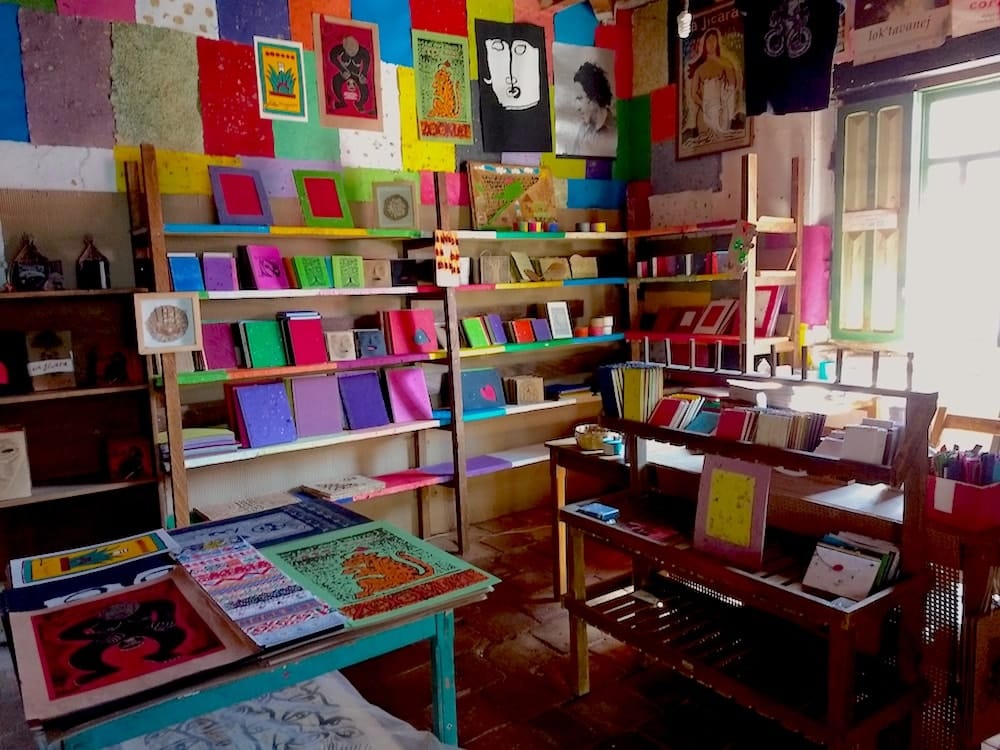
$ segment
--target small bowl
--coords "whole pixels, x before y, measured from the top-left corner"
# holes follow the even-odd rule
[[[596,424],[585,424],[575,427],[575,437],[577,445],[583,450],[603,451],[604,447],[604,439],[608,432],[606,429]]]

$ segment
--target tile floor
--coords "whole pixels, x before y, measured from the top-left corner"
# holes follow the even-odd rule
[[[468,750],[648,750],[733,750],[744,747],[789,750],[810,747],[771,724],[654,665],[648,664],[636,651],[596,631],[590,631],[592,693],[575,699],[569,686],[568,623],[562,607],[551,598],[551,537],[548,511],[540,509],[499,518],[473,526],[469,560],[504,580],[486,600],[457,611],[456,660],[460,745]],[[424,642],[354,667],[345,672],[367,699],[420,728],[430,729],[429,646]],[[8,652],[0,648],[0,749],[27,750],[34,747],[24,725]],[[628,562],[624,556],[596,546],[585,551],[591,579],[609,578],[625,570]]]

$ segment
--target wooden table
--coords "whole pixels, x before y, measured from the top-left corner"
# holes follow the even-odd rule
[[[232,669],[205,681],[186,682],[168,694],[137,702],[105,716],[82,724],[68,725],[54,721],[33,729],[39,748],[49,748],[51,743],[60,742],[63,750],[98,750],[240,702],[249,700],[427,639],[431,646],[432,701],[433,731],[443,743],[455,745],[458,741],[454,657],[454,608],[483,599],[482,595],[473,595],[465,599],[449,601],[446,609],[434,609],[368,628],[348,628],[292,646],[267,650],[257,655],[252,662],[235,665]]]

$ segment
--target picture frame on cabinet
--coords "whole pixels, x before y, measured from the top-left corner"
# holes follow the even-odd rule
[[[761,338],[774,336],[778,318],[778,313],[783,299],[783,287],[777,286],[763,286],[755,288],[755,336]]]
[[[202,350],[202,334],[198,293],[144,293],[134,295],[135,316],[138,350],[140,354],[159,354]]]
[[[568,306],[566,301],[554,301],[546,303],[547,311],[552,337],[555,339],[567,339],[573,337],[573,326],[569,311]]]
[[[273,225],[273,217],[260,173],[256,170],[243,168],[209,165],[208,169],[215,204],[220,224],[255,225]]]
[[[305,225],[338,228],[353,228],[353,220],[346,196],[342,174],[336,172],[319,170],[292,170]]]
[[[417,229],[415,183],[408,181],[397,181],[395,182],[376,182],[372,184],[372,195],[375,206],[376,220],[376,226],[380,229]]]

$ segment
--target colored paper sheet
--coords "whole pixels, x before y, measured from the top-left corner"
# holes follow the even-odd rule
[[[545,35],[546,51],[546,58],[549,62],[548,69],[549,84],[553,82],[553,69],[551,64],[552,56],[552,44],[554,40],[554,14],[551,10],[540,8],[537,0],[514,0],[514,21],[520,23],[530,23],[542,27]]]
[[[648,95],[626,100],[618,100],[617,112],[619,135],[619,148],[614,173],[615,179],[626,180],[641,180],[650,178],[651,143],[650,136],[650,98]]]
[[[215,0],[218,7],[219,38],[253,46],[253,36],[288,39],[290,35],[288,2],[274,2],[274,0]]]
[[[542,154],[535,152],[504,152],[501,159],[501,163],[506,164],[524,166],[541,166],[542,162]]]
[[[712,154],[692,159],[676,160],[676,145],[673,140],[653,144],[651,157],[652,161],[652,194],[660,195],[685,191],[700,190],[718,191],[722,189],[722,154]]]
[[[197,38],[197,49],[199,76],[199,90],[204,131],[205,152],[214,155],[234,155],[274,156],[274,141],[271,121],[260,119],[258,101],[253,47],[244,44]]]
[[[668,84],[668,13],[667,0],[654,0],[654,2],[634,10],[632,16],[632,36],[630,45],[633,63],[632,97],[647,94]]]
[[[633,60],[631,55],[625,54],[615,54],[615,87],[616,95],[621,99],[627,99],[632,98]],[[631,44],[632,26],[631,27],[632,10],[621,9],[617,11],[615,16],[618,29],[618,49],[629,49]]]
[[[111,36],[109,23],[90,19],[59,16],[54,14],[22,9],[19,15],[21,38],[21,56],[31,142],[36,144],[111,148],[114,144],[114,119],[110,99]],[[59,55],[53,55],[53,47],[59,49]]]
[[[651,227],[650,216],[649,197],[651,193],[651,181],[633,181],[628,183],[627,189],[626,202],[627,219],[626,226],[637,229],[646,229]]]
[[[378,24],[379,30],[379,43],[381,60],[401,66],[413,67],[413,59],[411,37],[411,22],[409,0],[356,0],[352,9],[353,20]]]
[[[650,97],[651,123],[651,139],[653,143],[676,140],[677,131],[677,94],[676,85],[672,84],[652,91]]]
[[[316,94],[316,69],[314,53],[308,50],[304,55],[304,66],[306,86],[308,122],[273,121],[271,125],[274,141],[274,155],[284,159],[307,160],[327,160],[339,163],[340,157],[341,130],[322,126],[319,115],[319,103]]]
[[[123,144],[155,143],[158,148],[198,154],[205,153],[198,84],[199,62],[195,37],[144,25],[116,24],[112,26],[111,101],[114,112],[116,141]]]
[[[135,0],[135,22],[183,32],[214,39],[219,39],[218,18],[216,0]]]
[[[625,202],[625,182],[618,180],[582,180],[570,179],[568,185],[567,208],[590,208],[621,209]]]
[[[261,157],[244,157],[238,159],[243,167],[257,171],[260,175],[266,192],[269,197],[279,197],[298,198],[292,170],[303,170],[340,171],[341,167],[340,163],[335,161],[276,159]]]
[[[448,173],[446,176],[447,200],[449,205],[454,206],[470,206],[469,186],[467,176],[462,173]]]
[[[29,137],[23,75],[21,62],[20,37],[17,20],[18,8],[14,5],[0,5],[0,140],[17,141],[28,141]]]
[[[582,2],[555,13],[554,22],[554,42],[586,46],[594,46],[596,30],[598,23],[595,15],[589,3]]]
[[[425,0],[410,0],[410,11],[412,28],[445,34],[462,35],[467,35],[467,19],[466,0],[434,0],[430,3]]]
[[[339,17],[347,19],[351,17],[351,0],[288,0],[289,24],[291,39],[302,43],[305,50],[313,50],[313,21],[312,17],[314,13]],[[365,0],[357,0],[360,4]]]
[[[401,115],[401,135],[403,151],[403,168],[408,171],[434,171],[453,172],[456,168],[455,146],[451,143],[420,141],[417,134],[416,109],[416,95],[414,73],[412,68],[401,67],[397,69],[399,86],[399,96]]]
[[[402,147],[399,90],[397,66],[389,63],[382,63],[380,67],[381,80],[382,132],[344,128],[339,130],[340,146],[340,157],[344,167],[370,167],[385,170],[402,170]]]
[[[434,205],[436,196],[435,189],[435,176],[433,172],[427,171],[420,171],[420,195],[421,203],[425,205]]]
[[[160,191],[164,194],[189,194],[212,195],[212,189],[208,173],[208,165],[236,167],[240,166],[240,160],[232,157],[213,157],[200,154],[184,153],[157,148],[156,155]],[[128,161],[140,161],[140,148],[133,146],[115,146],[114,155],[116,178],[116,190],[123,193],[126,189],[123,164]]]
[[[464,32],[468,39],[474,42],[475,38],[475,19],[483,19],[506,23],[514,22],[514,9],[512,0],[467,0],[467,30]],[[470,76],[472,80],[478,79],[478,56],[473,43],[470,48],[469,62]]]
[[[266,550],[265,555],[299,583],[355,622],[372,623],[390,616],[399,616],[415,610],[441,606],[444,602],[485,589],[498,581],[494,577],[475,568],[464,561],[383,522],[367,524],[277,546]]]
[[[613,160],[607,159],[588,159],[586,162],[586,179],[596,179],[605,180],[612,179],[613,165]]]
[[[418,137],[422,140],[440,141],[469,144],[473,142],[473,113],[471,100],[468,61],[470,42],[464,37],[413,30],[413,48]]]
[[[115,163],[112,149],[81,148],[79,147],[35,146],[27,143],[0,139],[0,162],[5,166],[0,173],[0,187],[18,189],[99,192],[116,192],[114,176]]]
[[[56,9],[55,0],[2,0],[6,3],[12,3],[25,8],[48,12],[54,12]]]
[[[60,15],[89,17],[109,21],[134,22],[136,17],[135,10],[136,0],[57,0],[57,8]]]
[[[615,50],[619,48],[618,43],[619,29],[617,23],[611,23],[607,24],[599,24],[595,30],[594,46],[601,48]]]
[[[575,158],[563,158],[551,153],[546,153],[541,155],[541,165],[550,169],[552,173],[553,177],[567,179],[584,179],[586,176],[586,160]]]
[[[372,200],[372,184],[376,182],[390,182],[407,181],[417,183],[420,178],[417,173],[391,171],[387,170],[358,168],[345,168],[343,174],[346,196],[349,201],[356,202],[367,202]]]

